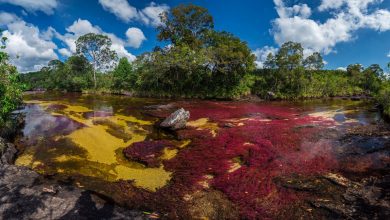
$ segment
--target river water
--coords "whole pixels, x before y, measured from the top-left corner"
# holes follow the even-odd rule
[[[340,175],[358,181],[373,174],[381,176],[388,171],[389,153],[376,150],[388,147],[387,137],[361,134],[374,126],[382,123],[380,115],[371,101],[320,100],[293,102],[242,102],[187,100],[168,100],[133,98],[123,96],[44,93],[25,96],[25,126],[15,144],[21,152],[16,161],[16,165],[27,166],[46,176],[98,192],[111,198],[122,205],[157,213],[160,217],[177,218],[198,218],[207,217],[212,219],[231,218],[277,218],[295,215],[315,218],[334,215],[328,211],[313,211],[313,199],[335,199],[331,191],[320,196],[313,190],[302,190],[302,185],[291,186],[290,182],[314,179],[331,174]],[[182,107],[190,111],[191,116],[186,129],[175,132],[160,130],[156,124],[175,110]],[[297,209],[297,203],[302,212],[290,211]]]

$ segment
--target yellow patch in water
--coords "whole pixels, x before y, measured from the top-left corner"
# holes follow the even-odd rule
[[[210,130],[210,133],[214,136],[212,137],[216,137],[218,129],[219,128],[217,123],[215,123],[209,122],[209,119],[207,118],[200,118],[200,119],[193,121],[191,121],[187,122],[187,126],[192,127],[196,127],[198,131],[199,130]]]
[[[161,157],[162,160],[169,160],[173,158],[177,155],[178,151],[179,150],[175,149],[164,148],[163,155]]]
[[[152,191],[154,191],[163,186],[167,184],[171,177],[171,173],[164,170],[163,165],[159,168],[149,168],[141,169],[131,168],[126,166],[120,165],[119,165],[115,167],[115,171],[117,176],[116,180],[125,179],[133,179],[135,183],[135,186],[144,188],[145,189]]]
[[[191,140],[184,140],[182,144],[178,146],[180,147],[178,148],[184,148],[188,146],[191,142]]]
[[[71,105],[67,103],[43,101],[27,101],[25,103],[38,104],[44,109],[53,104],[65,105],[67,107],[58,111],[51,112],[52,115],[62,115],[81,123],[87,126],[79,129],[78,129],[66,136],[60,137],[54,137],[53,139],[65,138],[70,140],[79,147],[87,151],[87,158],[68,155],[60,155],[54,158],[48,158],[48,161],[52,161],[54,165],[48,169],[67,174],[76,174],[95,177],[102,178],[108,181],[117,181],[121,179],[128,180],[134,180],[134,184],[145,189],[153,191],[165,185],[171,179],[171,172],[164,170],[163,166],[156,168],[146,168],[142,165],[138,163],[122,159],[121,149],[126,147],[135,142],[143,141],[148,133],[142,126],[151,126],[153,122],[138,119],[132,116],[118,115],[103,118],[110,123],[106,124],[93,123],[97,117],[92,117],[88,119],[83,117],[83,113],[93,111],[83,106]],[[34,168],[43,163],[33,159],[34,152],[25,151],[17,160],[16,164],[27,166]],[[124,133],[132,138],[124,142],[124,139],[114,136],[108,132],[111,123],[115,126],[122,127]],[[165,149],[163,159],[172,159],[177,153],[177,149]],[[184,141],[183,148],[188,143]]]

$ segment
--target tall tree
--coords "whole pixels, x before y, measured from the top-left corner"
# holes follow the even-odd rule
[[[114,90],[125,90],[129,91],[134,88],[135,85],[137,80],[137,76],[136,76],[132,65],[128,60],[128,59],[124,57],[120,59],[118,64],[116,68],[114,69],[113,74],[113,85],[112,85]]]
[[[49,61],[48,66],[49,69],[52,70],[56,70],[62,67],[63,67],[64,63],[61,61],[57,59]]]
[[[111,49],[112,42],[110,38],[104,35],[89,33],[78,38],[76,42],[76,50],[77,54],[82,55],[93,65],[93,70],[94,88],[96,89],[97,85],[96,72],[99,71],[103,71],[112,68],[112,67],[117,59],[118,58],[116,52]]]
[[[276,63],[274,55],[271,53],[270,52],[267,56],[266,61],[264,63],[264,68],[267,69],[275,69],[276,67]]]
[[[322,57],[320,53],[318,52],[314,52],[314,53],[306,58],[303,62],[304,67],[309,70],[319,70],[323,68],[324,66],[324,62]]]
[[[281,69],[293,70],[297,68],[302,66],[303,56],[303,48],[301,44],[299,43],[291,42],[291,41],[283,44],[276,55],[276,62],[277,66]]]
[[[349,66],[348,64],[347,71],[348,73],[353,76],[359,76],[360,74],[364,69],[363,65],[359,64],[350,64]]]
[[[10,65],[8,62],[9,57],[7,53],[3,51],[6,47],[7,38],[3,36],[0,40],[0,128],[3,123],[7,120],[10,113],[14,110],[21,104],[22,98],[22,86],[19,81],[19,75],[15,66]],[[0,35],[2,35],[2,30],[0,30]]]
[[[166,12],[161,15],[161,19],[162,23],[158,28],[159,31],[158,38],[160,41],[167,40],[172,42],[176,46],[181,44],[185,44],[189,46],[193,49],[198,48],[203,44],[204,37],[206,36],[208,31],[214,28],[214,24],[212,16],[209,13],[207,9],[202,7],[191,4],[187,5],[180,5],[172,9],[170,13]]]

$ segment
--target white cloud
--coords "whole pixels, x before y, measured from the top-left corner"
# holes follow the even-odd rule
[[[58,0],[0,0],[0,3],[6,3],[22,7],[26,10],[30,12],[42,11],[43,12],[50,15],[54,13],[54,11],[58,6]]]
[[[3,26],[15,21],[20,20],[15,14],[4,12],[0,12],[0,25]]]
[[[99,3],[102,5],[103,9],[112,13],[122,20],[126,22],[128,22],[139,17],[137,9],[129,4],[127,0],[99,0]]]
[[[146,25],[150,25],[155,27],[160,25],[161,24],[160,15],[161,14],[164,12],[169,10],[169,6],[165,5],[166,4],[160,5],[155,4],[157,3],[151,2],[149,6],[145,7],[139,14],[141,19]]]
[[[77,21],[73,21],[75,22],[70,26],[66,28],[67,31],[74,34],[79,36],[84,35],[89,33],[93,33],[98,34],[96,33],[100,33],[103,31],[97,26],[93,26],[88,20],[78,19]]]
[[[390,50],[389,53],[388,52],[387,57],[389,57],[390,59]]]
[[[72,54],[70,50],[66,48],[62,48],[57,51],[63,56],[66,57],[70,57]]]
[[[6,52],[10,55],[10,59],[11,63],[17,67],[19,71],[24,72],[38,70],[42,66],[47,64],[50,60],[59,58],[55,52],[57,48],[56,44],[51,41],[44,38],[44,34],[35,26],[26,22],[19,18],[14,15],[4,12],[0,12],[0,25],[6,27],[6,29],[2,35],[8,38]],[[12,20],[8,19],[12,17]]]
[[[338,67],[337,70],[346,71],[347,71],[347,68],[345,67]]]
[[[119,57],[126,57],[129,61],[133,61],[136,57],[132,54],[127,51],[126,47],[132,45],[128,45],[128,41],[122,39],[118,37],[112,33],[107,33],[102,30],[99,26],[94,25],[87,20],[79,19],[73,22],[73,24],[66,28],[67,33],[62,35],[52,28],[51,30],[53,33],[52,35],[61,40],[68,48],[63,48],[58,51],[64,56],[68,56],[71,54],[76,53],[76,46],[75,42],[79,37],[88,33],[102,34],[108,36],[112,40],[112,44],[111,49],[117,52]],[[142,31],[139,30],[142,34],[143,35]],[[143,43],[141,41],[139,44]]]
[[[130,28],[126,31],[127,41],[128,46],[134,47],[135,48],[139,48],[144,40],[146,40],[146,38],[143,33],[139,28],[133,28],[135,27],[131,28]]]
[[[253,53],[256,57],[256,61],[255,61],[257,68],[262,68],[264,67],[264,63],[266,60],[268,55],[271,53],[274,55],[277,53],[278,49],[273,47],[265,46],[265,47],[258,49],[256,49]]]
[[[140,10],[130,5],[127,0],[99,0],[99,2],[102,6],[104,10],[114,14],[116,16],[121,20],[127,23],[134,21],[140,21],[146,25],[157,26],[161,23],[160,20],[159,15],[165,11],[169,10],[169,6],[165,4],[160,5],[152,2],[146,7],[144,9]]]
[[[307,49],[313,51],[319,51],[323,53],[328,54],[333,51],[335,46],[341,42],[348,42],[355,39],[354,34],[355,31],[362,28],[368,28],[383,32],[390,30],[390,11],[385,9],[368,8],[372,4],[379,3],[383,0],[322,0],[318,10],[324,12],[328,12],[330,17],[325,21],[321,23],[310,18],[311,14],[311,10],[308,6],[304,4],[287,7],[283,0],[274,0],[279,17],[273,21],[273,28],[271,32],[277,44],[281,45],[285,42],[290,41],[300,42]]]

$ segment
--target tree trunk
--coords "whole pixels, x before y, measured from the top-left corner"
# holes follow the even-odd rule
[[[96,72],[94,69],[93,73],[94,79],[94,89],[96,92],[97,84],[96,76]]]

